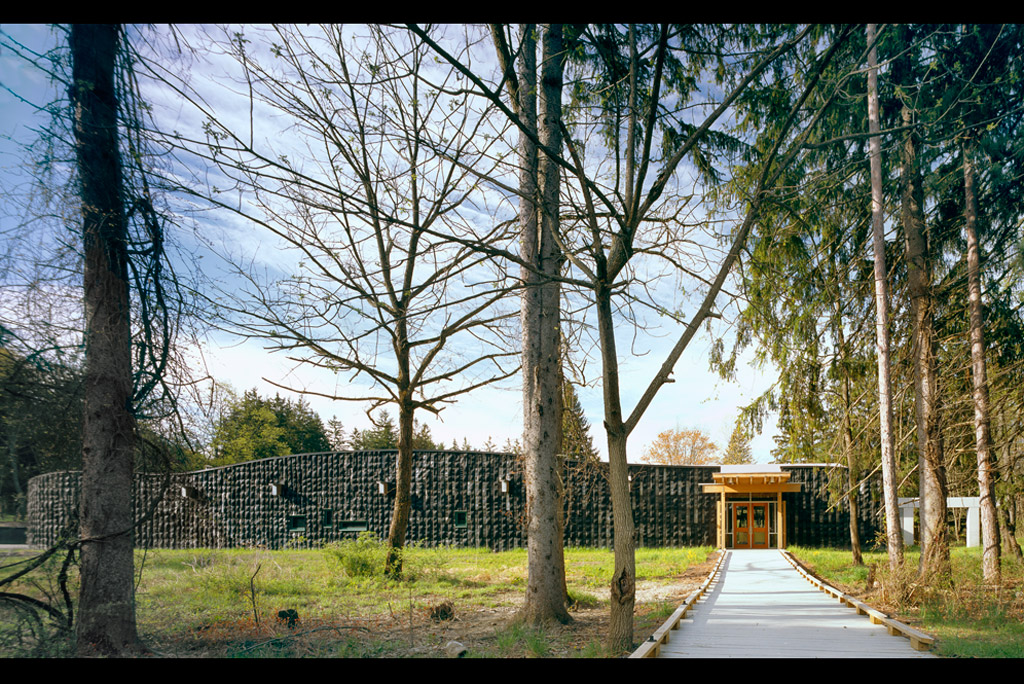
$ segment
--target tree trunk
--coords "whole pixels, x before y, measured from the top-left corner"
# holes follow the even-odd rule
[[[857,501],[857,493],[859,469],[856,465],[851,413],[850,386],[849,370],[845,362],[847,352],[843,330],[841,313],[837,301],[835,322],[836,342],[841,354],[842,362],[841,399],[844,413],[842,423],[843,442],[847,465],[847,497],[850,520],[849,529],[853,563],[863,566],[863,561],[859,528],[859,511]]]
[[[79,655],[124,655],[139,650],[135,617],[133,551],[133,461],[135,445],[135,423],[132,411],[132,377],[130,311],[127,263],[127,226],[124,212],[121,167],[118,145],[117,104],[114,73],[120,31],[117,25],[73,25],[69,36],[73,67],[71,92],[83,228],[86,369],[80,521],[81,545],[81,582],[77,631]]]
[[[572,621],[566,608],[563,537],[560,527],[562,503],[557,451],[561,426],[560,291],[558,281],[561,255],[552,236],[558,229],[559,169],[521,132],[520,213],[522,255],[534,268],[523,269],[522,322],[523,348],[524,455],[527,503],[528,575],[526,594],[519,618],[531,624]],[[542,53],[539,122],[537,112],[534,26],[523,26],[519,97],[519,113],[526,125],[537,132],[541,144],[557,153],[561,146],[560,128],[562,75],[561,25],[551,25],[544,31]]]
[[[1002,505],[998,510],[1000,513],[1000,529],[1006,553],[1012,555],[1018,563],[1024,562],[1024,554],[1019,543],[1016,538],[1016,529],[1009,509],[1012,505],[1012,497],[1006,497],[1001,500]]]
[[[1017,495],[1012,484],[1014,456],[1013,447],[1015,439],[1006,439],[1000,460],[1001,477],[1008,487],[1000,496],[998,509],[1000,521],[1000,532],[1002,539],[1003,549],[1002,553],[1013,557],[1019,562],[1024,562],[1024,554],[1016,537],[1016,505]],[[1005,422],[1006,412],[1005,408],[1001,413],[1005,435]],[[1016,415],[1011,413],[1012,418]]]
[[[926,237],[923,210],[923,195],[916,156],[916,145],[913,132],[908,132],[901,148],[901,207],[908,275],[908,286],[913,318],[913,352],[915,375],[915,393],[920,509],[921,550],[919,576],[923,579],[949,574],[950,562],[946,517],[947,488],[941,428],[941,410],[935,352],[930,254]],[[902,114],[904,126],[912,125],[912,111],[905,105]]]
[[[632,512],[627,457],[627,431],[622,417],[616,347],[614,336],[610,290],[606,286],[595,291],[602,358],[605,417],[604,421],[609,454],[609,485],[613,510],[614,534],[614,569],[610,589],[610,620],[607,647],[614,652],[629,650],[633,645],[633,615],[635,600],[635,528]]]
[[[877,53],[873,44],[869,52],[868,89],[869,130],[872,135],[869,142],[872,204],[872,216],[876,305],[876,330],[881,448],[887,545],[890,568],[895,569],[903,563],[903,544],[899,524],[894,446],[892,431],[892,416],[888,320],[889,295],[888,291],[883,218],[883,196],[879,131],[879,112],[877,88]],[[869,45],[875,42],[875,25],[869,24],[867,28],[867,40]]]
[[[405,544],[411,510],[411,487],[413,452],[414,407],[411,400],[411,391],[404,389],[399,394],[400,400],[398,424],[398,450],[396,467],[395,497],[388,539],[388,550],[385,569],[385,574],[394,579],[402,578],[403,564],[402,554]],[[408,354],[403,372],[408,373]]]
[[[980,496],[983,555],[983,576],[986,582],[997,583],[1001,580],[998,521],[995,505],[994,476],[994,463],[991,447],[989,406],[984,339],[984,320],[981,294],[979,246],[977,236],[977,214],[973,162],[973,143],[969,140],[964,144],[963,157],[965,200],[965,226],[967,249],[969,315],[970,336],[978,476]]]

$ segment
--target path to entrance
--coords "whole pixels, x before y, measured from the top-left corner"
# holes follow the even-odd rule
[[[795,570],[778,550],[730,550],[715,583],[660,648],[659,658],[701,657],[709,658],[836,657],[936,657],[929,653],[914,650],[907,638],[889,635],[884,626],[873,624],[864,616],[821,593]]]

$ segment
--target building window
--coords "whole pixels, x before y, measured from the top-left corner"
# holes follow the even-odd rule
[[[342,532],[351,532],[368,531],[368,524],[366,520],[343,520],[339,522],[338,529]]]
[[[305,515],[290,515],[287,519],[287,528],[289,532],[305,532],[307,520]]]
[[[322,510],[322,527],[325,529],[329,529],[333,528],[333,511],[328,509]]]
[[[466,528],[468,525],[468,513],[464,510],[459,511],[454,511],[453,516],[453,523],[456,528]]]

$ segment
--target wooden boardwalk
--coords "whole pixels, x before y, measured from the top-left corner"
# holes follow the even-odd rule
[[[872,623],[867,617],[821,592],[793,568],[778,550],[729,550],[716,580],[702,599],[698,601],[658,651],[658,658],[700,657],[705,658],[825,658],[829,657],[902,658],[936,657],[931,653],[914,650],[906,637],[890,635],[885,626]]]

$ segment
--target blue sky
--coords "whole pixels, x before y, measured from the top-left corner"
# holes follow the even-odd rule
[[[751,402],[774,381],[774,371],[762,372],[746,363],[739,366],[736,383],[724,382],[708,370],[709,335],[702,331],[693,341],[675,368],[674,383],[664,386],[630,438],[630,461],[638,461],[643,449],[661,431],[674,428],[701,428],[723,448],[728,440],[739,406]],[[281,391],[268,381],[325,393],[357,391],[336,376],[297,367],[279,354],[268,354],[258,341],[242,341],[223,332],[211,336],[194,355],[203,357],[213,376],[240,391],[254,387],[263,395]],[[419,419],[429,425],[435,439],[445,443],[466,438],[478,449],[490,438],[499,448],[506,440],[520,437],[522,405],[518,377],[499,386],[481,389],[442,412],[443,423],[423,413]],[[680,331],[672,324],[634,338],[630,330],[618,332],[624,408],[628,413],[660,366]],[[220,251],[235,251],[274,257],[278,254],[272,241],[256,229],[217,213],[198,217],[194,234],[187,230],[179,237],[180,243],[197,251],[203,248],[193,243],[195,234],[201,234]],[[0,93],[0,158],[0,169],[6,194],[22,160],[15,143],[26,141],[33,135],[31,128],[43,121],[25,104],[5,90]],[[0,54],[0,83],[27,99],[41,100],[48,87],[45,77],[4,53]],[[578,389],[596,447],[604,455],[601,388],[595,375],[600,367],[596,354],[585,354],[588,385]],[[325,421],[335,415],[349,428],[369,426],[362,407],[312,396],[306,399]],[[28,44],[37,44],[50,36],[48,28],[31,26],[2,27]],[[775,429],[773,420],[751,445],[756,459],[767,462]],[[195,119],[183,108],[176,108],[173,96],[160,103],[173,126],[193,125]],[[217,270],[215,254],[204,252],[205,269]],[[14,217],[0,217],[9,226]]]

